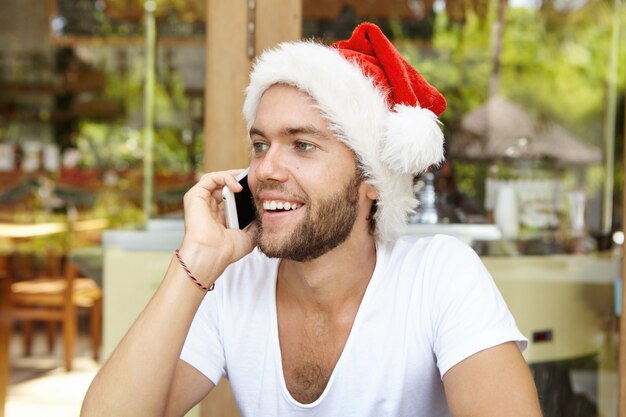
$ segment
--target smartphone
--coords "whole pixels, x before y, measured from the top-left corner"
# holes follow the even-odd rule
[[[243,229],[256,218],[256,209],[253,200],[252,194],[248,184],[248,169],[239,174],[236,178],[243,188],[241,192],[234,192],[226,186],[222,188],[222,195],[224,203],[227,227],[231,229]]]

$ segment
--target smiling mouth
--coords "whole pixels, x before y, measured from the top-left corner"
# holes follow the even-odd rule
[[[301,207],[302,205],[297,203],[284,201],[270,200],[263,200],[263,209],[267,211],[288,211],[295,210]]]

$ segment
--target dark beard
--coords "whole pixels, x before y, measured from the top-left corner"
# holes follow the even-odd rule
[[[358,213],[358,188],[362,180],[361,175],[355,174],[345,187],[335,194],[321,201],[316,210],[312,212],[309,200],[303,208],[307,210],[307,214],[303,220],[296,228],[290,237],[274,244],[264,241],[262,224],[259,220],[257,242],[260,250],[268,257],[286,259],[301,262],[308,261],[320,257],[338,246],[346,240],[350,234],[356,221]]]

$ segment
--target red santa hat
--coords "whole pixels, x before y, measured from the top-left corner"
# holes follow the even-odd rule
[[[446,102],[442,95],[408,64],[376,25],[364,22],[355,29],[350,39],[337,42],[330,46],[308,41],[282,43],[275,48],[265,52],[257,59],[252,70],[243,110],[249,129],[255,119],[258,105],[265,90],[275,84],[286,84],[294,86],[310,95],[315,101],[338,138],[353,150],[367,179],[378,191],[376,218],[376,238],[383,241],[392,239],[404,230],[408,214],[417,206],[412,187],[413,177],[443,160],[443,137],[438,116],[445,110]]]

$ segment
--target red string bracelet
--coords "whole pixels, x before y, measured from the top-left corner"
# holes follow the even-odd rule
[[[193,275],[180,256],[179,251],[179,249],[176,249],[175,254],[178,261],[189,277],[199,288],[205,291],[213,291],[215,286],[215,282],[209,287],[203,286]]]

